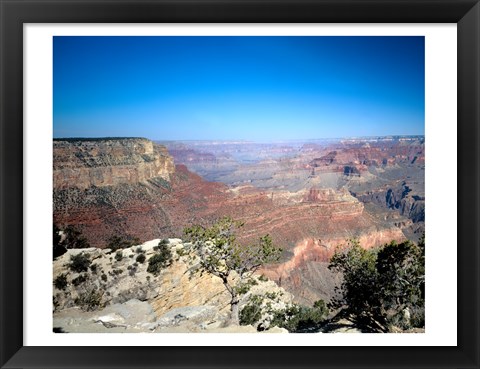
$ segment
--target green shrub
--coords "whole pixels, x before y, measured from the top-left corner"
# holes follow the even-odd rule
[[[59,245],[61,242],[60,230],[58,226],[54,223],[53,226],[53,245]]]
[[[117,236],[112,236],[108,241],[107,248],[111,249],[112,251],[116,251],[120,249],[122,249],[128,247],[128,245],[124,243],[124,242],[121,237]]]
[[[261,306],[263,298],[257,295],[253,295],[248,304],[246,304],[240,312],[239,316],[240,324],[243,325],[255,325],[260,319],[262,315],[262,310]]]
[[[267,282],[268,280],[268,278],[263,274],[259,276],[258,279],[259,280],[263,282]]]
[[[294,304],[288,307],[287,309],[275,312],[274,317],[270,325],[273,326],[278,326],[286,329],[290,332],[297,332],[320,325],[324,321],[325,321],[328,315],[328,310],[324,300],[320,300],[314,303],[314,307],[310,308],[310,307]]]
[[[60,290],[64,290],[67,287],[68,283],[67,279],[66,274],[62,274],[58,276],[55,278],[54,283],[55,287]]]
[[[53,259],[55,259],[60,256],[66,253],[67,252],[67,248],[63,245],[61,241],[60,230],[54,223],[53,226]]]
[[[266,292],[265,295],[266,298],[271,300],[275,300],[279,295],[279,293],[273,292]]]
[[[160,240],[158,245],[153,247],[154,252],[155,251],[159,251],[162,248],[167,246],[168,244],[169,246],[170,241],[167,239],[162,239]]]
[[[117,261],[121,261],[123,258],[123,252],[124,251],[120,250],[116,252],[115,256],[115,260]]]
[[[271,327],[276,326],[287,329],[290,332],[299,332],[308,328],[316,327],[326,320],[329,312],[325,302],[321,300],[315,302],[313,307],[309,307],[296,304],[293,304],[282,310],[272,310],[270,302],[264,303],[264,298],[271,299],[275,299],[279,296],[275,293],[268,293],[264,296],[254,295],[240,312],[240,325],[257,325],[262,317],[262,308],[268,314],[272,316],[269,326]],[[263,325],[259,324],[257,329],[264,329]]]
[[[64,246],[68,249],[75,249],[88,248],[91,246],[90,245],[85,237],[74,227],[70,225],[65,228],[63,232],[65,237],[63,242]]]
[[[423,307],[411,307],[410,310],[410,316],[411,314],[410,323],[413,328],[414,327],[424,328],[425,326],[425,308]]]
[[[330,306],[336,309],[341,309],[350,316],[350,319],[367,331],[376,332],[389,332],[389,327],[394,326],[406,329],[411,325],[416,326],[423,326],[422,311],[424,311],[425,285],[425,251],[424,238],[416,245],[408,240],[399,244],[392,242],[379,248],[364,250],[355,239],[341,249],[336,251],[330,261],[329,269],[342,274],[343,279],[338,296],[330,300]],[[403,312],[407,307],[410,312],[414,311],[416,316],[411,316],[410,320],[403,318]]]
[[[75,304],[80,307],[84,310],[89,311],[96,310],[100,306],[103,294],[94,287],[80,294],[74,301]]]
[[[183,248],[180,248],[176,250],[176,252],[178,256],[182,256],[187,255],[187,251]]]
[[[85,237],[76,229],[72,226],[68,226],[62,231],[63,235],[60,235],[61,230],[54,223],[53,228],[53,260],[67,252],[67,249],[74,249],[89,248],[90,245]]]
[[[136,262],[143,264],[145,262],[146,258],[145,254],[141,253],[143,254],[139,254],[136,258]]]
[[[83,274],[77,277],[72,280],[72,284],[75,286],[78,286],[86,281],[88,278],[86,274]]]
[[[246,280],[242,283],[239,283],[238,285],[234,287],[237,293],[241,295],[244,294],[245,294],[250,290],[252,286],[258,285],[258,283],[255,279],[251,278]]]
[[[112,251],[116,251],[122,249],[128,248],[137,244],[141,242],[138,238],[127,235],[125,236],[118,236],[116,235],[111,237],[108,241],[107,248],[111,249]]]
[[[136,252],[137,254],[141,254],[145,252],[141,246],[139,246],[138,248],[137,246]]]
[[[160,241],[158,248],[158,252],[149,259],[149,264],[147,268],[147,272],[154,274],[155,276],[159,274],[163,268],[170,264],[172,259],[172,255],[171,251],[165,243],[161,243],[164,241]]]
[[[106,282],[108,278],[106,274],[102,274],[101,277],[102,281]]]
[[[158,247],[159,246],[160,247],[165,246],[169,244],[169,240],[167,239],[162,239],[159,243]]]
[[[68,265],[70,269],[71,270],[78,273],[85,272],[87,271],[92,262],[91,261],[88,255],[83,253],[82,253],[75,255],[71,255],[70,259],[70,263]]]

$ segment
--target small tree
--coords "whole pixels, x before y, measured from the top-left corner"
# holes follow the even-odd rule
[[[358,320],[373,319],[375,322],[380,314],[377,294],[379,286],[377,285],[378,275],[375,265],[376,261],[376,256],[374,250],[367,250],[362,248],[357,240],[350,240],[345,247],[338,249],[332,257],[328,268],[334,271],[343,273],[343,281],[339,290],[336,286],[336,290],[340,295],[331,300],[329,306],[332,309],[344,309]]]
[[[225,288],[230,293],[231,324],[239,325],[239,304],[241,296],[247,292],[252,282],[252,275],[260,267],[265,264],[275,262],[279,260],[282,250],[273,246],[271,237],[267,235],[260,238],[258,242],[252,245],[242,246],[236,241],[235,230],[243,226],[241,222],[235,221],[229,217],[224,217],[208,228],[197,225],[185,229],[184,232],[193,244],[193,250],[199,259],[198,272],[205,272],[220,278]],[[238,278],[233,280],[234,272]]]
[[[81,232],[74,227],[70,225],[65,228],[63,232],[64,232],[65,238],[63,242],[67,249],[74,249],[89,248],[90,246],[89,242],[87,240],[82,234]]]
[[[364,250],[357,241],[352,241],[345,247],[334,254],[330,261],[329,269],[342,273],[343,281],[340,290],[340,295],[330,301],[330,307],[336,309],[340,308],[358,323],[373,331],[388,331],[388,326],[397,320],[407,309],[411,312],[416,310],[421,315],[424,308],[424,276],[425,272],[424,261],[424,241],[422,240],[418,246],[409,241],[398,244],[392,242],[378,249]]]
[[[392,321],[399,320],[399,324],[405,328],[409,328],[411,324],[410,319],[404,319],[403,316],[407,310],[410,317],[413,312],[418,312],[419,307],[422,311],[424,307],[425,286],[424,288],[425,278],[424,249],[408,241],[397,244],[393,242],[383,247],[378,253],[376,266],[378,273],[378,283],[381,287],[381,292],[380,296],[382,309],[380,310],[385,317],[388,325]]]
[[[66,253],[67,249],[62,243],[60,232],[60,230],[56,224],[53,224],[53,259],[54,259]]]
[[[108,241],[107,248],[111,249],[113,253],[114,252],[121,249],[125,249],[138,244],[141,243],[139,238],[134,237],[129,235],[117,236],[119,235],[115,235],[111,237],[110,237]]]

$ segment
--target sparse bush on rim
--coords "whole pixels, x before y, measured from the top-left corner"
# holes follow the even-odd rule
[[[78,286],[84,283],[88,278],[89,277],[85,274],[82,274],[72,280],[72,284],[75,286]]]
[[[139,254],[136,258],[136,262],[143,264],[145,262],[146,258],[145,254],[143,253]]]
[[[147,272],[154,274],[156,277],[161,271],[163,269],[171,263],[172,259],[172,255],[171,251],[168,246],[168,241],[166,244],[163,239],[159,244],[157,253],[150,258],[148,262]]]
[[[87,289],[79,295],[74,301],[75,304],[80,307],[84,310],[88,311],[92,311],[97,309],[101,307],[101,303],[103,295],[103,292],[99,291],[94,287]]]
[[[125,249],[140,243],[140,241],[138,238],[127,235],[123,236],[113,235],[108,241],[107,248],[111,249],[114,252],[118,250]]]
[[[66,274],[61,274],[55,278],[54,283],[55,287],[60,290],[64,290],[67,287],[68,283]]]
[[[159,245],[159,247],[163,246],[168,245],[170,241],[168,240],[170,239],[165,239],[167,238],[160,240],[158,247]]]
[[[118,250],[115,255],[115,260],[117,261],[121,261],[123,258],[123,252],[122,250]]]
[[[98,268],[98,264],[91,264],[90,267],[90,271],[91,269],[92,273],[96,274],[100,268]]]
[[[258,277],[258,281],[259,280],[263,282],[267,282],[269,279],[263,274],[262,274]]]
[[[82,252],[82,253],[70,256],[70,262],[68,266],[71,270],[78,273],[85,272],[87,271],[92,262],[89,257],[88,254],[86,254]]]

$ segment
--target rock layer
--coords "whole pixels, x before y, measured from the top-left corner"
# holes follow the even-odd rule
[[[173,159],[169,156],[165,147],[155,145],[147,139],[135,138],[124,138],[126,139],[78,140],[55,140],[53,144],[53,179],[54,189],[76,188],[85,189],[93,186],[97,187],[114,186],[122,184],[135,184],[159,177],[168,180],[174,171]]]

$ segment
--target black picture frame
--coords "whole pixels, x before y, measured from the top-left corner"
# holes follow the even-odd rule
[[[1,27],[0,130],[0,366],[4,368],[318,368],[479,368],[479,204],[480,42],[480,0],[269,0],[255,1],[227,0],[123,0],[63,0],[0,0]],[[457,23],[458,29],[458,293],[458,346],[452,347],[40,347],[23,346],[23,234],[29,231],[23,228],[23,23],[142,23],[146,22],[220,23]]]

